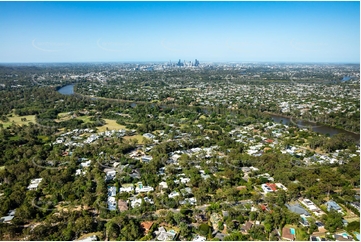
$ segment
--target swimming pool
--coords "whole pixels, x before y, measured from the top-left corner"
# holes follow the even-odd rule
[[[292,235],[295,235],[295,229],[294,228],[290,228],[290,231]]]

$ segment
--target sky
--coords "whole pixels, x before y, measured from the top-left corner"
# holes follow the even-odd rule
[[[360,63],[360,2],[241,2],[0,2],[0,62],[7,63],[18,62],[22,63],[45,62],[117,62],[140,61],[171,61],[175,62],[179,59],[189,61],[199,60],[205,62],[317,62],[340,63]]]

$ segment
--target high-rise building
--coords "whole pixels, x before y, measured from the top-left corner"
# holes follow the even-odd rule
[[[177,66],[183,66],[183,62],[182,64],[181,60],[180,58],[177,64]]]
[[[199,66],[199,61],[196,59],[195,58],[194,66]]]

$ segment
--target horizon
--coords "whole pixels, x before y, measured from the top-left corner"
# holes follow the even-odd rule
[[[360,2],[351,1],[347,2],[0,2],[0,21],[6,23],[0,28],[4,34],[0,39],[0,63],[50,63],[163,62],[180,59],[189,61],[214,62],[224,63],[228,62],[309,63],[360,63]]]
[[[0,62],[0,65],[9,65],[14,64],[18,65],[25,64],[23,65],[36,64],[160,64],[169,63],[169,61],[164,61],[160,60],[158,61],[80,61],[74,62],[76,61],[50,62]],[[355,65],[360,65],[360,62],[310,62],[306,61],[302,62],[292,61],[287,62],[285,61],[203,61],[196,59],[202,64],[206,63],[207,64],[211,63],[212,64],[318,64],[322,65],[333,64],[348,65],[346,64]],[[180,60],[183,61],[192,61],[190,60]],[[176,60],[173,62],[172,63],[176,63]]]

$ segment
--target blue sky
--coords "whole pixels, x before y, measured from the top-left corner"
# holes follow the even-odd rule
[[[192,60],[197,59],[201,61],[303,62],[345,62],[360,63],[360,2],[352,2],[0,2],[0,62],[72,62],[115,61],[163,61]]]

